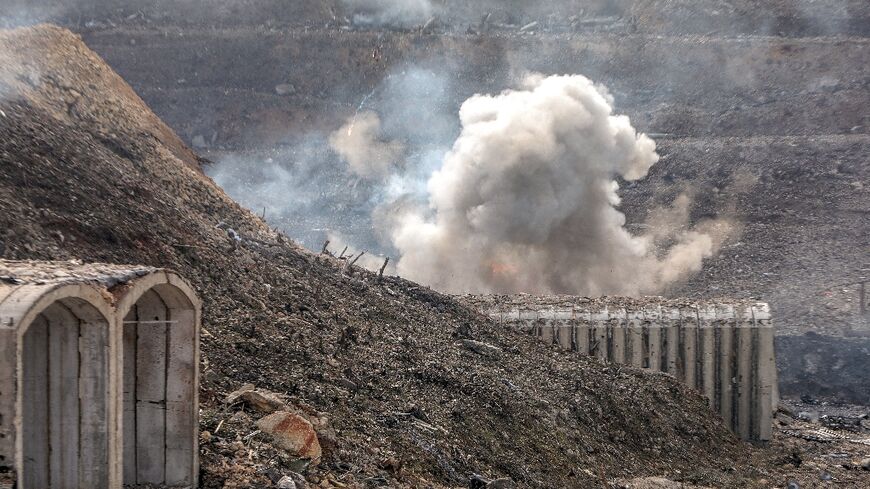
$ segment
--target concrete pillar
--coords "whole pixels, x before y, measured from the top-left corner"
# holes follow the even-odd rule
[[[719,337],[719,411],[726,425],[731,429],[735,430],[734,413],[734,364],[735,360],[734,349],[734,341],[736,321],[734,306],[726,305],[717,308],[717,316],[720,322],[718,327]]]
[[[7,321],[0,311],[0,468],[3,472],[10,473],[15,471],[16,459],[17,434],[15,420],[16,416],[18,391],[17,386],[17,376],[10,373],[18,371],[18,331],[10,326],[15,326]],[[0,288],[0,306],[2,306],[3,290]]]
[[[79,388],[80,356],[79,346],[80,340],[80,325],[78,319],[67,309],[59,305],[47,308],[43,315],[49,320],[49,407],[50,469],[51,489],[78,489],[79,474],[80,418]]]
[[[607,308],[603,310],[591,313],[591,319],[594,325],[594,330],[592,333],[595,343],[594,344],[594,349],[596,357],[602,360],[609,360],[608,335],[608,323],[609,316]]]
[[[167,345],[167,310],[165,305],[156,293],[149,291],[136,303],[137,321],[136,388],[136,469],[138,483],[163,484],[165,479],[165,445],[166,427],[165,422]]]
[[[611,344],[610,349],[609,360],[618,363],[627,363],[626,354],[626,347],[628,322],[626,309],[612,309],[609,313],[609,324]]]
[[[573,328],[574,324],[573,311],[570,309],[558,309],[553,311],[554,320],[554,324],[556,331],[557,342],[562,349],[569,350],[573,349]]]
[[[756,415],[753,425],[757,428],[753,434],[756,441],[765,442],[772,439],[772,429],[774,404],[778,401],[774,398],[774,391],[776,380],[776,370],[774,354],[774,332],[770,319],[769,307],[765,304],[760,304],[753,307],[753,312],[757,334],[757,354],[755,379],[757,392],[755,396],[757,400]]]
[[[585,355],[590,353],[590,335],[591,313],[587,311],[582,312],[575,312],[574,341],[575,348],[578,353]]]
[[[644,366],[643,362],[644,358],[644,347],[643,343],[644,333],[644,313],[641,309],[636,311],[628,311],[626,314],[626,336],[628,345],[627,352],[626,363],[638,368],[642,368]]]
[[[23,366],[21,375],[23,379],[22,400],[22,427],[23,471],[21,475],[21,487],[25,489],[40,489],[50,487],[49,468],[49,424],[48,385],[49,381],[48,360],[48,321],[41,314],[30,325],[23,338]]]
[[[752,400],[754,388],[753,383],[753,341],[754,325],[752,316],[743,319],[737,329],[737,351],[736,355],[737,377],[737,428],[736,432],[743,440],[750,440],[751,426]]]
[[[79,394],[81,399],[80,408],[81,423],[79,440],[80,446],[79,485],[83,488],[103,489],[109,487],[109,428],[110,424],[109,401],[109,379],[107,373],[109,369],[109,335],[105,323],[82,322],[80,326],[80,342],[79,349],[80,357]]]
[[[662,371],[662,315],[661,308],[657,306],[653,308],[649,308],[644,311],[644,315],[647,329],[648,345],[648,357],[647,366],[650,370],[657,371]]]
[[[715,333],[716,311],[714,306],[706,305],[699,308],[699,326],[701,381],[702,391],[707,398],[711,408],[715,409],[717,399],[716,370],[718,355],[716,354]]]
[[[136,480],[137,455],[136,450],[136,444],[128,441],[136,439],[136,395],[137,334],[136,311],[134,306],[123,320],[121,327],[123,331],[122,342],[123,346],[122,401],[122,411],[123,415],[122,430],[124,442],[122,450],[123,454],[123,480],[128,484],[134,484]]]
[[[684,382],[691,387],[697,388],[697,355],[698,333],[698,312],[696,308],[684,308],[680,310],[681,318],[682,369]]]
[[[171,308],[169,312],[170,326],[169,325],[166,398],[166,460],[165,483],[170,486],[183,486],[193,484],[190,467],[195,467],[195,455],[198,450],[195,436],[198,431],[195,400],[197,385],[195,376],[196,370],[196,314],[193,309]]]
[[[666,338],[666,359],[665,363],[668,373],[678,378],[682,375],[679,368],[680,362],[680,325],[681,319],[680,312],[677,308],[672,308],[663,313],[662,317],[667,319],[665,332]]]

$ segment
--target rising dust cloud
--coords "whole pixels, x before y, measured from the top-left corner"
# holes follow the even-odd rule
[[[642,179],[658,159],[653,140],[636,132],[626,116],[612,115],[612,99],[605,89],[582,76],[534,76],[527,76],[522,89],[471,97],[460,109],[462,131],[440,169],[428,181],[429,209],[410,209],[389,221],[391,237],[401,256],[398,265],[399,274],[447,292],[508,292],[635,295],[656,292],[700,269],[704,259],[713,255],[729,228],[728,222],[704,223],[695,229],[687,229],[689,198],[678,198],[673,208],[653,212],[654,231],[647,235],[632,235],[624,228],[625,216],[616,209],[619,203],[617,176],[629,181]]]
[[[679,196],[670,206],[650,209],[642,233],[631,233],[619,208],[618,181],[642,180],[659,158],[653,139],[636,132],[627,117],[613,114],[613,100],[605,88],[582,76],[526,76],[519,88],[494,95],[474,95],[462,104],[457,122],[455,112],[444,100],[451,88],[438,74],[411,67],[389,75],[378,89],[380,102],[351,113],[343,125],[328,133],[308,135],[304,144],[254,166],[232,158],[221,162],[210,172],[217,182],[256,213],[268,211],[269,221],[282,226],[313,249],[319,249],[325,237],[331,241],[331,251],[338,253],[348,244],[348,254],[369,251],[357,264],[376,270],[383,264],[383,256],[393,256],[388,271],[450,293],[540,293],[641,295],[659,293],[699,271],[705,259],[716,253],[724,240],[734,234],[738,226],[724,218],[689,224],[693,200],[690,192]],[[250,168],[259,168],[262,174],[252,175]]]

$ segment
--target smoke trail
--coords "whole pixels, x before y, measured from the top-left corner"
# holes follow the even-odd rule
[[[605,89],[582,76],[526,77],[523,90],[506,91],[496,96],[476,95],[465,102],[460,111],[462,131],[440,169],[428,179],[429,208],[406,207],[389,222],[393,243],[402,255],[397,267],[399,274],[449,292],[507,292],[639,295],[657,291],[701,268],[703,259],[712,255],[728,230],[728,223],[706,223],[700,228],[686,230],[688,197],[678,199],[674,207],[656,219],[656,229],[652,235],[632,235],[624,228],[625,216],[616,209],[619,204],[617,176],[629,181],[643,178],[658,158],[653,140],[637,133],[626,116],[612,115],[612,99]]]

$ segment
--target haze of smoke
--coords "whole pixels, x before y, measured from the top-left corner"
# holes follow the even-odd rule
[[[232,198],[259,215],[265,210],[266,220],[312,250],[319,251],[325,239],[340,230],[343,239],[374,255],[381,253],[396,256],[386,227],[371,223],[385,203],[413,201],[425,203],[427,198],[426,183],[432,172],[440,166],[444,156],[460,132],[455,113],[458,108],[451,95],[455,90],[450,86],[444,65],[439,70],[423,65],[403,65],[395,68],[374,91],[365,107],[377,107],[377,116],[364,110],[358,115],[350,138],[346,135],[355,112],[349,113],[346,125],[336,131],[323,133],[315,131],[297,136],[296,144],[286,148],[264,152],[242,152],[210,156],[216,163],[206,166],[206,171]],[[384,177],[362,177],[349,163],[347,156],[358,153],[337,151],[334,139],[351,139],[361,134],[368,134],[361,147],[406,148],[401,158],[395,159]],[[379,168],[375,163],[360,162],[359,168]],[[389,151],[362,151],[366,154],[394,154]],[[375,124],[365,123],[369,117],[380,120],[380,128]]]
[[[342,233],[335,231],[328,232],[329,250],[336,256],[342,256],[352,261],[363,252],[361,257],[356,261],[355,265],[362,267],[371,271],[377,272],[384,264],[385,256],[369,251],[358,248],[349,242]],[[387,263],[384,273],[388,275],[395,275],[395,262]]]
[[[383,177],[387,175],[392,167],[401,157],[405,149],[403,144],[397,141],[383,141],[382,136],[380,119],[377,113],[370,111],[353,115],[343,127],[332,133],[329,139],[330,147],[344,159],[355,174],[367,178]]]
[[[241,152],[215,157],[216,162],[206,167],[208,174],[233,198],[259,216],[263,213],[270,224],[283,230],[310,249],[319,251],[329,232],[340,228],[359,246],[372,246],[370,233],[355,232],[352,223],[369,220],[372,204],[368,204],[377,190],[370,182],[347,171],[347,165],[330,151],[326,137],[312,133],[294,147],[260,153]]]
[[[466,101],[460,111],[462,131],[440,169],[428,181],[429,209],[410,206],[390,222],[393,242],[402,255],[397,267],[399,274],[449,292],[508,292],[636,295],[655,292],[701,268],[703,259],[712,255],[728,230],[727,222],[686,230],[688,198],[681,198],[657,223],[655,234],[636,236],[624,229],[625,216],[616,209],[619,204],[617,176],[629,181],[643,178],[658,159],[652,139],[636,133],[627,117],[612,115],[612,99],[606,89],[581,76],[526,77],[524,88],[495,95],[477,95]],[[669,240],[672,244],[663,250],[655,243]]]
[[[391,26],[408,27],[426,22],[439,10],[430,0],[341,0],[342,4],[352,13],[352,19],[355,24],[382,26]]]

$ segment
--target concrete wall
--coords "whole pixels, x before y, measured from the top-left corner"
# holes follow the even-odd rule
[[[772,325],[768,305],[763,303],[736,305],[722,304],[671,306],[621,307],[616,300],[614,304],[595,307],[522,305],[510,304],[485,306],[483,311],[497,321],[535,334],[545,342],[605,360],[668,373],[703,393],[728,426],[743,439],[755,442],[765,442],[771,439],[773,410],[777,397]]]
[[[94,489],[149,486],[196,487],[198,471],[197,441],[198,433],[198,379],[200,305],[191,287],[172,273],[157,271],[137,276],[134,281],[127,277],[100,277],[114,289],[100,287],[93,276],[76,280],[74,270],[64,270],[60,281],[46,280],[44,272],[32,283],[14,278],[12,287],[0,282],[0,486],[22,489]],[[135,381],[132,412],[125,417],[125,381],[133,374]],[[134,348],[124,341],[128,328],[133,330]],[[10,262],[0,262],[0,276],[15,277],[2,267]],[[134,479],[124,477],[127,466],[134,467]],[[136,428],[132,434],[124,430],[129,423]],[[126,454],[129,446],[134,446],[133,459]],[[125,323],[124,317],[132,317],[134,321]],[[132,371],[126,366],[137,365]]]

